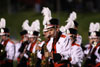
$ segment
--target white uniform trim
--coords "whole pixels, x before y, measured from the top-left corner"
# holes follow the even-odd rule
[[[100,49],[100,45],[99,48],[98,46],[95,52],[95,54],[97,58],[96,59],[96,63],[98,63],[99,62],[100,64],[100,53],[99,55],[98,50]]]
[[[37,57],[40,59],[42,59],[42,55],[40,50],[38,50],[37,53]],[[40,47],[42,47],[43,46],[45,42],[43,41],[39,44],[37,45]]]
[[[33,48],[32,53],[35,53],[35,49],[37,44],[36,42]],[[30,43],[28,46],[27,50],[30,50],[32,44]]]
[[[53,38],[50,38],[49,43],[48,41],[47,48],[50,53],[52,49]]]
[[[8,43],[6,45],[5,50],[7,53],[7,57],[5,58],[12,60],[14,59],[14,51],[15,53],[14,46],[15,46],[12,42],[8,41]],[[3,41],[2,44],[4,43]]]
[[[20,42],[21,43],[16,43],[15,46],[16,52],[15,50],[15,55],[14,60],[18,60],[16,59],[18,58],[20,54],[19,50],[21,46],[22,43]]]

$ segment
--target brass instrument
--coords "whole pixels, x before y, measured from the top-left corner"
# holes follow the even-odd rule
[[[37,59],[37,50],[35,50],[35,53],[30,53],[29,62],[29,67],[36,67]],[[39,46],[38,45],[40,41],[38,39],[36,43],[37,45],[35,46]]]
[[[88,57],[91,56],[92,51],[93,53],[94,48],[92,48],[94,47],[90,48],[89,52],[86,57],[84,57],[83,61],[85,61],[81,64],[84,65],[85,65],[86,62]],[[98,43],[96,42],[92,42],[92,46],[93,45],[96,47]]]
[[[29,63],[29,67],[35,67],[36,66],[37,58],[37,53],[32,53],[30,54]]]
[[[46,43],[43,45],[44,53],[44,58],[41,63],[41,66],[44,67],[49,67],[48,61],[49,55],[49,53],[46,46],[47,46]],[[47,54],[47,55],[46,56],[46,54]]]

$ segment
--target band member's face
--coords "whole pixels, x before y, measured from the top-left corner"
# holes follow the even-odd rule
[[[35,41],[37,38],[35,37],[30,37],[29,40],[31,43]]]
[[[30,37],[29,40],[31,42],[33,42],[34,38],[32,37]]]
[[[97,38],[93,38],[89,39],[90,44],[91,43],[100,41],[99,40],[98,36]]]
[[[48,30],[50,36],[52,37],[56,36],[57,30],[58,29],[50,28]]]
[[[48,31],[44,32],[43,33],[44,37],[46,38],[50,37],[50,35]]]
[[[6,40],[7,37],[3,35],[1,37],[2,40]]]
[[[76,35],[74,34],[70,34],[70,38],[71,40],[75,40],[76,39]]]
[[[92,44],[93,40],[94,39],[89,39],[89,43]]]
[[[24,36],[23,41],[28,41],[29,40],[28,36]]]

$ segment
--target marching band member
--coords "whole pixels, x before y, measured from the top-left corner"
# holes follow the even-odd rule
[[[27,67],[26,62],[25,60],[22,60],[23,55],[24,57],[24,52],[26,48],[26,47],[29,43],[29,40],[27,35],[28,33],[28,31],[23,28],[24,23],[28,22],[30,21],[26,20],[25,21],[22,26],[23,29],[20,33],[21,37],[21,41],[20,42],[16,44],[16,50],[15,57],[17,60],[17,67],[23,67],[21,66],[26,67],[26,65]]]
[[[47,48],[48,42],[50,41],[51,35],[50,37],[49,32],[45,26],[43,30],[43,35],[45,39],[41,44],[42,44],[42,48],[41,52],[42,56],[42,65],[46,66],[50,65],[49,61],[49,56],[50,58],[49,53],[49,52]],[[51,67],[52,66],[50,66],[50,67]]]
[[[60,30],[63,32],[65,32],[67,35],[67,31],[69,28],[73,28],[77,30],[78,30],[78,24],[79,26],[78,22],[75,21],[77,17],[76,12],[73,11],[65,22],[66,22],[68,23],[64,26],[61,26]],[[77,41],[76,39],[77,44],[81,45],[82,43],[82,36],[77,33],[77,39],[76,37]]]
[[[17,67],[23,66],[24,65],[24,61],[21,61],[22,56],[23,58],[23,54],[25,47],[25,46],[29,44],[28,39],[28,35],[27,37],[28,32],[25,30],[24,30],[20,32],[20,34],[22,38],[22,40],[18,43],[16,45],[16,52],[15,57],[17,60],[17,64],[18,62]]]
[[[37,21],[32,22],[31,28],[30,26],[28,30],[27,28],[28,32],[28,35],[27,35],[29,38],[29,42],[30,42],[28,46],[27,44],[27,47],[23,57],[23,59],[26,59],[27,61],[27,66],[32,67],[30,66],[34,66],[38,67],[39,65],[39,67],[41,66],[37,63],[41,61],[40,60],[37,56],[37,51],[38,53],[39,48],[37,48],[39,40],[38,42],[39,35],[40,27],[40,25],[39,20],[35,20]],[[26,24],[25,23],[24,28],[26,28]]]
[[[84,66],[86,67],[99,67],[100,66],[99,63],[100,63],[99,58],[99,50],[100,42],[99,38],[100,36],[99,27],[99,23],[93,24],[95,23],[91,23],[90,25],[89,32],[89,44],[88,44],[85,46],[86,50],[85,48],[84,53],[86,57],[85,56],[85,61],[83,62],[85,62]],[[97,65],[98,66],[96,66],[96,65]]]
[[[70,54],[70,57],[71,57],[72,61],[71,61],[72,67],[74,65],[74,66],[76,65],[78,66],[81,67],[81,64],[83,61],[82,60],[84,56],[83,51],[82,51],[82,48],[80,47],[83,46],[81,45],[82,44],[82,37],[77,33],[77,30],[78,30],[78,23],[75,20],[76,19],[76,13],[74,12],[71,13],[70,16],[66,22],[68,22],[67,25],[63,26],[60,29],[62,32],[67,33],[67,36],[69,36],[69,37],[71,38],[72,41],[72,44],[71,44],[72,46],[71,46],[71,50],[72,52],[70,52],[71,54]],[[74,35],[75,38],[72,37],[70,37],[71,35]],[[70,33],[69,31],[71,31]],[[74,43],[73,40],[74,40]],[[76,33],[75,32],[76,31]],[[81,46],[80,46],[81,45]],[[78,52],[79,51],[79,52]]]
[[[17,59],[19,56],[19,55],[22,56],[20,54],[22,53],[26,45],[26,44],[24,43],[28,41],[27,32],[26,30],[22,30],[20,33],[21,37],[20,43],[17,43],[16,46],[16,54],[15,55]],[[28,44],[28,43],[27,42],[27,44]]]
[[[43,31],[43,35],[45,39],[46,40],[42,41],[41,46],[42,44],[42,51],[41,49],[42,59],[42,63],[41,63],[43,67],[45,66],[48,67],[48,66],[53,67],[50,65],[53,65],[49,63],[50,61],[49,60],[50,56],[49,55],[50,53],[47,48],[48,42],[49,42],[51,37],[47,28],[47,24],[49,23],[50,19],[52,19],[51,14],[51,12],[49,8],[47,7],[43,7],[43,9],[41,13],[43,14],[44,18],[43,23],[44,27]]]
[[[82,65],[80,64],[84,61],[82,61],[84,56],[81,46],[76,42],[77,38],[77,30],[73,28],[69,28],[67,32],[68,33],[69,33],[70,38],[72,42],[70,51],[70,55],[71,61],[70,61],[72,66],[75,67],[81,67]]]
[[[47,24],[48,32],[49,30],[49,35],[51,36],[50,40],[47,45],[47,48],[49,52],[51,52],[52,61],[54,66],[54,67],[58,67],[63,66],[61,67],[70,66],[70,61],[69,63],[68,56],[69,58],[68,54],[67,54],[71,46],[69,43],[71,43],[69,37],[68,37],[62,33],[59,29],[59,20],[54,18],[52,18],[49,22],[51,23]]]
[[[31,34],[30,32],[29,39],[30,42],[26,52],[27,53],[23,55],[27,58],[29,58],[29,66],[31,66],[31,64],[33,64],[37,65],[39,63],[35,64],[35,62],[36,62],[38,61],[31,62],[33,63],[30,62],[36,59],[38,59],[39,60],[38,56],[37,58],[37,54],[35,56],[35,53],[37,53],[37,51],[39,48],[37,47],[39,43],[38,44],[38,40],[39,32],[37,31],[35,31]],[[34,57],[36,58],[32,58],[34,59],[32,60],[31,61],[32,55],[33,53],[33,57]],[[38,66],[40,67],[39,64]],[[28,55],[28,56],[27,57],[27,55]],[[40,60],[40,61],[41,61],[42,60]],[[36,65],[36,67],[37,67],[37,66]]]
[[[3,45],[5,47],[6,55],[5,59],[1,60],[0,61],[0,67],[8,67],[6,66],[11,67],[13,67],[13,63],[14,55],[15,50],[14,47],[15,46],[13,41],[11,41],[10,37],[9,39],[10,33],[8,28],[5,28],[5,24],[6,22],[4,18],[1,18],[0,27],[1,25],[0,30],[1,41],[1,45]]]

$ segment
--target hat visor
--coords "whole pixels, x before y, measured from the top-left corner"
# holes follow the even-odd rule
[[[47,29],[54,27],[53,25],[49,25],[48,27],[47,25]]]
[[[96,36],[89,36],[89,39],[96,38],[98,37]]]
[[[0,36],[5,35],[5,33],[0,33]]]
[[[36,37],[37,37],[37,36],[29,34],[26,36],[30,38]]]
[[[26,35],[30,38],[35,36],[28,34],[30,35]]]
[[[47,32],[48,31],[46,27],[45,29],[44,27],[43,32]]]

